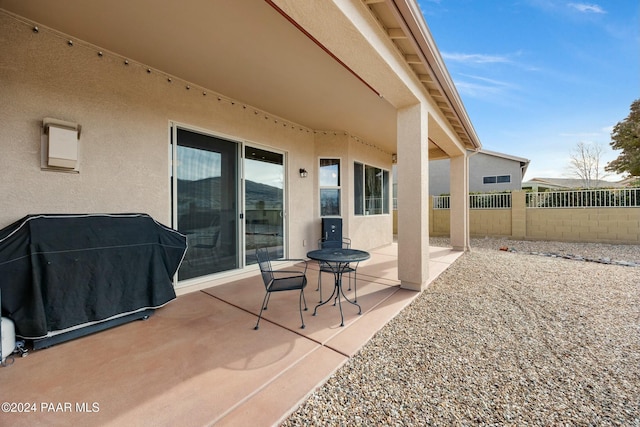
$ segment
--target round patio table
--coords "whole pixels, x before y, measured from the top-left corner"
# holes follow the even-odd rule
[[[342,286],[342,276],[350,263],[356,263],[370,258],[370,254],[365,251],[355,249],[339,248],[326,248],[311,251],[306,254],[308,258],[326,263],[330,268],[334,275],[334,289],[330,297],[316,306],[314,310],[313,316],[316,316],[318,308],[333,299],[337,297],[341,318],[341,326],[344,326],[344,318],[341,303],[341,294],[347,302],[360,308],[358,314],[361,314],[361,306],[354,301],[351,301],[344,293]]]

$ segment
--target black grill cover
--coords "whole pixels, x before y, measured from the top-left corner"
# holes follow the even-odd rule
[[[181,234],[160,224],[145,214],[112,214],[60,215],[44,214],[27,216],[0,231],[0,289],[2,293],[2,315],[11,318],[15,323],[17,336],[27,339],[42,338],[56,332],[80,327],[89,322],[101,321],[127,313],[162,306],[176,297],[172,280],[186,252],[186,238]]]

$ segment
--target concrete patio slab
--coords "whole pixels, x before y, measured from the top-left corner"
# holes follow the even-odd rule
[[[393,258],[393,246],[372,251],[372,257],[358,269],[357,293],[363,314],[358,314],[357,307],[343,301],[344,327],[340,326],[339,307],[329,303],[319,308],[316,316],[311,316],[320,294],[316,290],[318,270],[310,265],[308,272],[309,285],[305,291],[309,310],[304,313],[306,328],[300,329],[297,291],[274,294],[257,331],[253,330],[264,294],[264,285],[257,275],[180,296],[145,321],[137,321],[45,349],[31,352],[28,357],[17,358],[12,366],[0,368],[2,401],[16,403],[16,412],[0,412],[0,425],[23,426],[45,425],[122,426],[276,425],[364,345],[379,330],[420,294],[400,288],[397,279],[397,263]],[[462,254],[442,247],[433,250],[430,261],[431,281]],[[332,278],[327,274],[323,281],[325,299],[331,294]],[[17,403],[29,403],[30,412],[17,412]],[[354,291],[344,291],[351,298]]]

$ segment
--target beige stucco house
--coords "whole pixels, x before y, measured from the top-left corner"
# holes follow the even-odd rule
[[[369,249],[393,242],[390,173],[394,161],[398,166],[398,269],[403,288],[422,290],[428,278],[428,159],[450,158],[452,245],[459,250],[468,249],[468,153],[481,145],[415,0],[216,0],[210,1],[0,0],[0,171],[0,194],[5,202],[0,214],[0,228],[30,213],[144,212],[188,235],[190,249],[175,285],[183,293],[257,271],[250,256],[253,247],[265,244],[276,246],[283,256],[302,257],[317,244],[322,217],[340,217],[354,247]]]

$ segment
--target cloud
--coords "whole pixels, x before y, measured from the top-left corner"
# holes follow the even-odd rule
[[[502,81],[474,75],[466,74],[460,74],[460,75],[465,77],[486,83],[490,86],[497,87],[512,88],[516,87],[512,84],[507,82]]]
[[[482,64],[493,63],[509,63],[512,61],[510,59],[504,56],[497,55],[475,54],[453,53],[442,52],[442,56],[445,60],[458,62],[465,63]]]
[[[577,10],[580,12],[585,13],[589,13],[604,14],[607,12],[606,11],[596,4],[573,3],[569,3],[568,6]]]
[[[577,11],[584,14],[605,14],[607,13],[600,5],[596,4],[577,2],[568,3],[564,0],[524,0],[531,6],[543,10],[549,13],[565,13],[568,7],[574,11]]]
[[[487,78],[479,76],[464,74],[459,74],[465,80],[459,79],[454,79],[456,88],[461,94],[476,98],[481,98],[495,102],[504,103],[507,99],[511,98],[510,92],[515,89],[518,89],[516,85],[506,82]]]
[[[493,95],[501,93],[501,89],[497,87],[489,85],[484,85],[470,82],[462,81],[456,81],[455,85],[457,89],[461,94],[466,95],[477,98],[483,98],[489,95]]]

